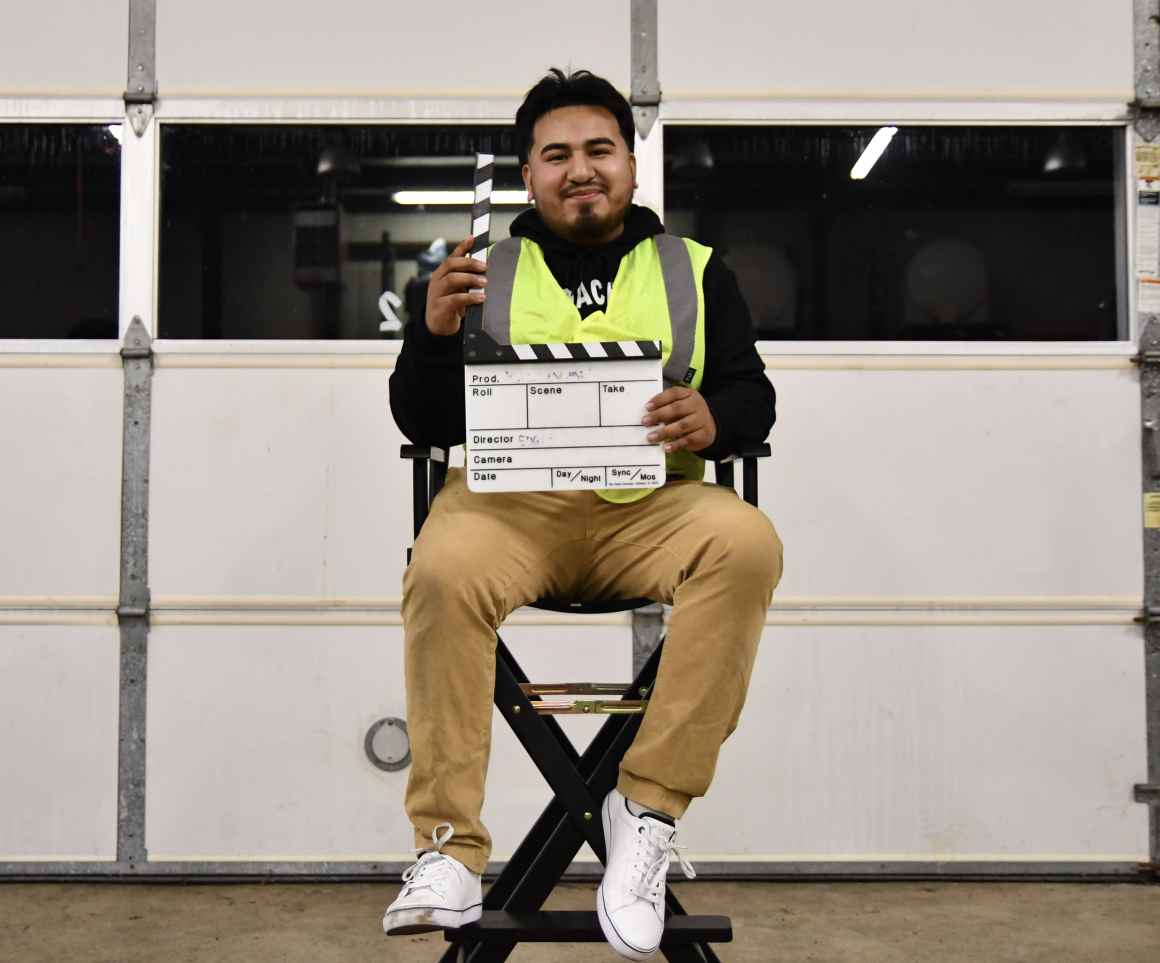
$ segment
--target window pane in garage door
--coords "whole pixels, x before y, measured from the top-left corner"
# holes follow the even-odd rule
[[[117,338],[121,125],[89,125],[46,123],[0,123],[0,339]]]
[[[665,199],[667,227],[715,247],[737,274],[761,339],[881,341],[894,340],[1101,341],[1126,339],[1125,265],[1117,209],[1122,210],[1122,127],[905,126],[896,128],[815,126],[667,126],[665,130]],[[890,140],[863,178],[851,176],[876,138]]]

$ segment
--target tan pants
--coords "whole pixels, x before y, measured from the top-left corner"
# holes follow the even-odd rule
[[[618,790],[633,801],[680,818],[693,797],[704,795],[713,777],[720,746],[738,724],[768,606],[782,571],[782,545],[770,520],[727,488],[691,481],[674,481],[637,503],[616,505],[591,492],[482,494],[469,492],[462,470],[452,469],[416,542],[404,579],[405,675],[412,760],[405,802],[418,848],[429,847],[433,828],[450,821],[456,833],[442,849],[476,872],[483,872],[492,842],[480,818],[490,746],[497,628],[511,611],[544,596],[575,600],[646,597],[674,605],[655,685],[641,728],[620,766]]]

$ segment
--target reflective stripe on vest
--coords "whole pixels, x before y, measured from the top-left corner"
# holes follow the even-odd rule
[[[686,383],[686,375],[691,366],[695,346],[698,312],[697,283],[699,279],[695,278],[688,248],[681,238],[665,234],[654,237],[660,258],[672,332],[672,350],[664,369],[665,387]]]
[[[510,238],[493,245],[488,255],[487,296],[483,308],[483,329],[498,343],[545,343],[652,338],[662,341],[669,354],[664,360],[664,387],[680,384],[698,388],[703,376],[704,332],[702,278],[711,250],[692,241],[664,233],[642,241],[623,257],[604,310],[592,312],[583,320],[573,302],[550,273],[539,246],[527,238]],[[704,461],[693,454],[683,450],[666,456],[668,474],[695,479],[704,477]],[[599,490],[600,496],[612,502],[628,502],[644,497],[654,489]],[[625,275],[631,265],[632,277]]]

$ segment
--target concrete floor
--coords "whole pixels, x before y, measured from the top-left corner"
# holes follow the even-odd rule
[[[1156,963],[1160,958],[1160,886],[1131,884],[968,883],[699,883],[674,886],[687,911],[732,915],[736,941],[716,946],[722,961],[922,963]],[[433,963],[445,947],[440,933],[389,939],[380,930],[381,913],[399,889],[395,884],[285,883],[178,885],[83,883],[0,883],[0,960],[4,963],[273,963],[331,963],[361,961]],[[620,961],[605,944],[523,945],[509,959],[516,961]],[[591,910],[595,883],[567,883],[558,888],[548,907]]]

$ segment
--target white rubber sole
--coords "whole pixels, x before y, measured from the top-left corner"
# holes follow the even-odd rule
[[[481,917],[482,905],[478,904],[461,911],[448,909],[425,907],[402,909],[386,913],[383,920],[383,928],[386,935],[390,936],[415,934],[450,928],[456,928],[478,921]]]
[[[623,957],[638,961],[648,960],[655,956],[657,951],[645,952],[632,947],[623,941],[613,926],[604,906],[602,884],[597,890],[597,912],[602,931],[606,940],[613,950]]]
[[[597,890],[596,900],[598,917],[602,932],[608,944],[620,955],[626,958],[639,961],[651,959],[655,955],[659,947],[647,952],[631,946],[624,942],[615,928],[606,910],[603,895],[603,880]],[[607,795],[602,805],[602,825],[604,829],[606,848],[611,837],[611,818],[608,811],[609,798]]]

